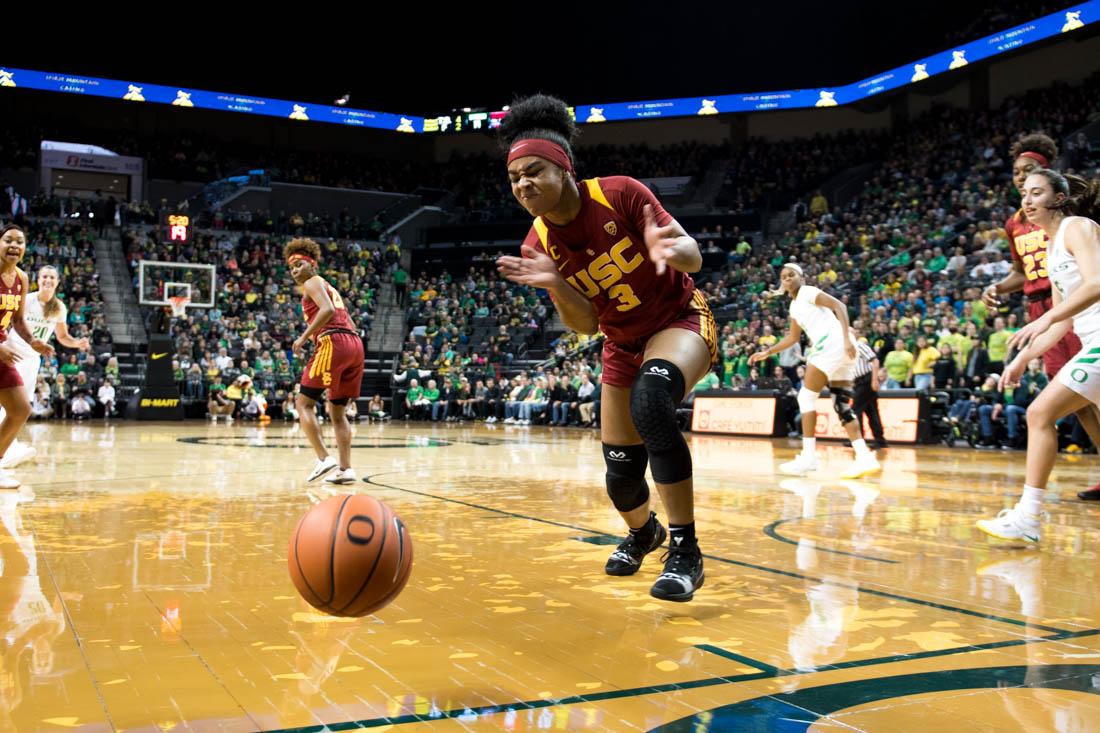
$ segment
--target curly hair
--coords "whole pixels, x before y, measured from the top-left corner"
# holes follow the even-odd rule
[[[307,238],[296,238],[291,240],[284,246],[283,253],[284,259],[288,259],[294,254],[305,254],[315,261],[319,262],[321,257],[321,248],[314,240]]]
[[[570,159],[575,161],[572,149],[572,144],[578,133],[572,114],[564,101],[552,96],[541,94],[536,94],[513,102],[498,131],[498,135],[503,147],[507,150],[518,140],[531,139],[545,139],[560,145],[566,152]]]
[[[1037,132],[1025,135],[1012,144],[1009,151],[1010,157],[1014,160],[1024,153],[1029,152],[1037,153],[1047,159],[1048,163],[1052,165],[1058,154],[1057,145],[1053,139],[1046,134]]]

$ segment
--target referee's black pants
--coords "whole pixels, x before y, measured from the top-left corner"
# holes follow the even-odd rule
[[[855,379],[853,386],[853,401],[852,408],[856,415],[860,426],[862,426],[862,416],[866,415],[875,441],[885,441],[884,433],[878,407],[878,392],[872,388],[871,379],[871,373]]]

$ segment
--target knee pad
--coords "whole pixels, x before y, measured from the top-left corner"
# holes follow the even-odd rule
[[[829,387],[833,397],[833,404],[834,410],[841,420],[842,424],[846,424],[857,419],[851,407],[852,394],[847,388],[835,388]]]
[[[608,495],[616,509],[621,512],[629,512],[649,502],[650,493],[645,475],[648,459],[648,454],[644,445],[618,446],[602,443],[603,453],[606,466],[606,487]]]
[[[801,387],[797,396],[797,401],[800,413],[806,413],[816,411],[816,401],[819,393],[808,389],[805,387]]]
[[[690,478],[692,474],[692,462],[689,448],[678,426],[676,408],[683,397],[685,384],[683,375],[675,364],[661,359],[651,359],[644,363],[632,387],[630,402],[632,420],[647,449],[654,478],[657,483],[670,484]]]

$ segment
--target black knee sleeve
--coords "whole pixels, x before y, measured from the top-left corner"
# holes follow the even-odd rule
[[[650,493],[645,478],[648,456],[645,445],[619,446],[602,443],[603,453],[606,466],[606,486],[608,495],[618,511],[627,513],[649,502]]]
[[[855,414],[851,407],[852,398],[852,394],[847,388],[834,388],[830,387],[830,391],[833,397],[833,404],[834,410],[843,424],[856,420]]]
[[[657,483],[672,484],[692,477],[692,462],[689,448],[678,426],[676,410],[684,395],[685,389],[684,377],[676,364],[660,359],[651,359],[642,364],[641,370],[632,387],[630,402],[632,420],[647,449],[654,478]]]

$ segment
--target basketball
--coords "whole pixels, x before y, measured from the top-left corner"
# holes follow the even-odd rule
[[[298,522],[289,542],[288,563],[291,579],[301,596],[319,611],[335,616],[359,617],[378,612],[399,595],[409,579],[413,558],[412,542],[406,526],[388,505],[370,496],[345,494],[332,497],[311,508]]]

